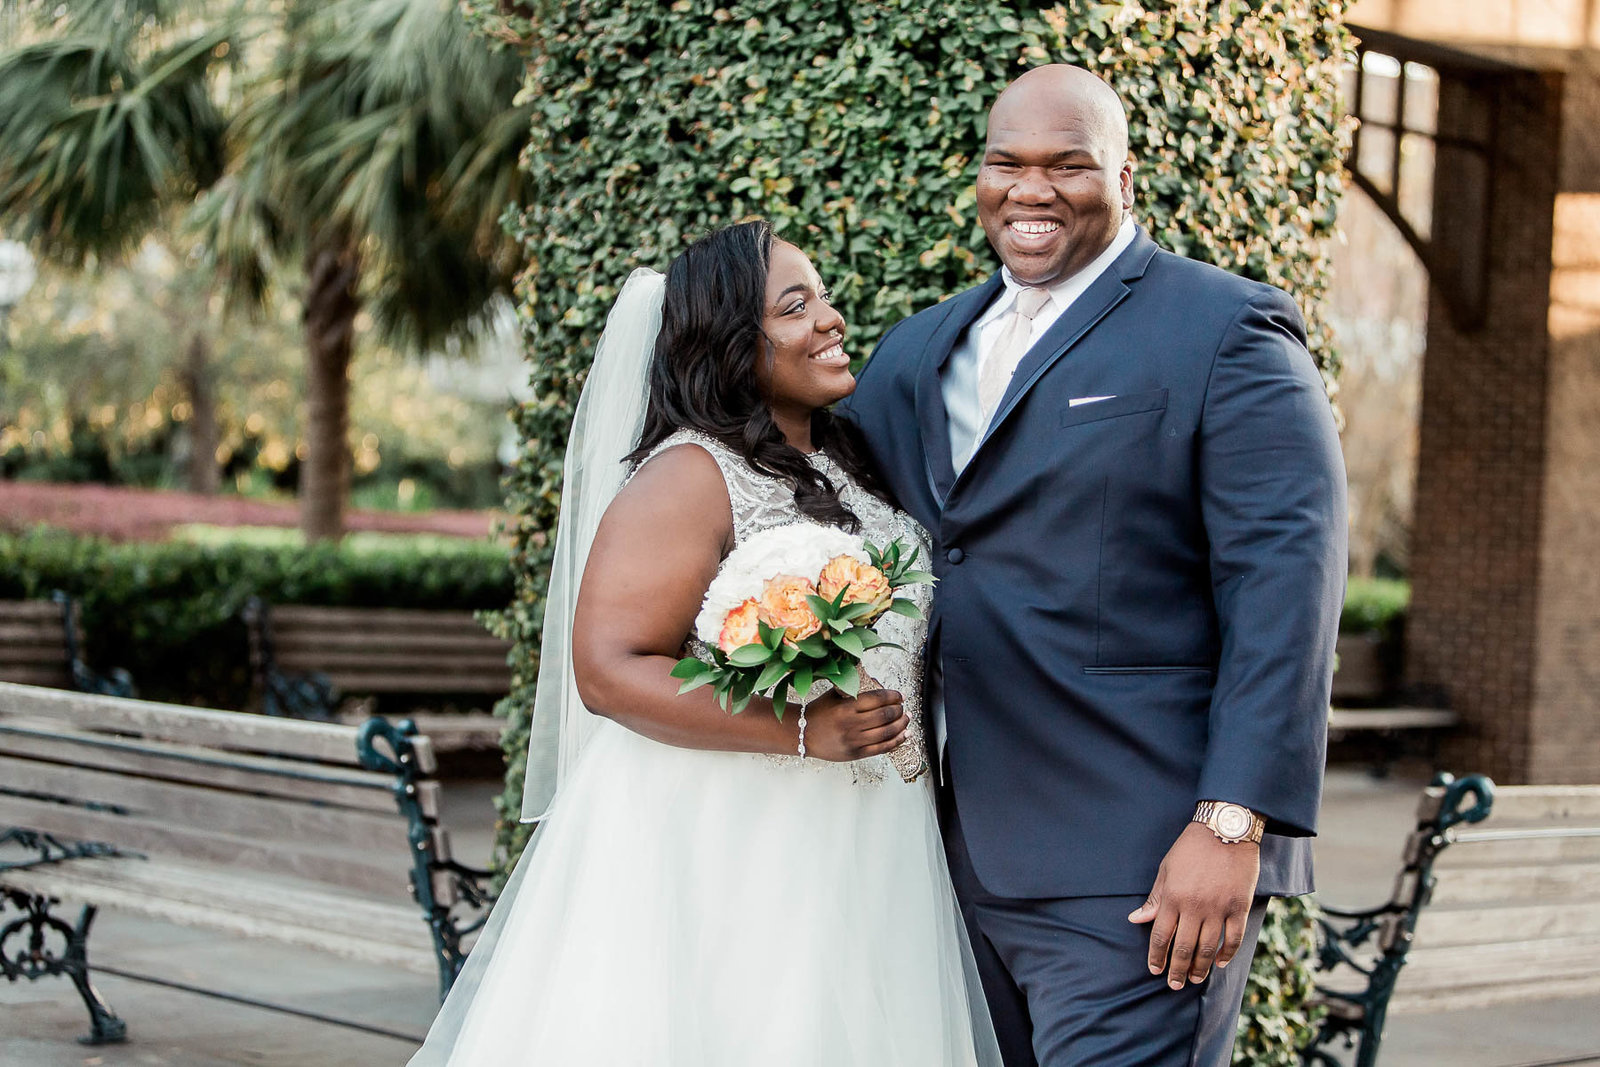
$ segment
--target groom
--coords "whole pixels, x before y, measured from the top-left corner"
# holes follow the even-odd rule
[[[858,424],[898,500],[933,533],[938,586],[929,648],[933,724],[941,755],[940,810],[948,855],[1007,1067],[1221,1067],[1226,1064],[1267,897],[1312,891],[1309,837],[1316,830],[1325,748],[1325,718],[1346,566],[1344,474],[1333,419],[1294,304],[1283,292],[1161,251],[1135,222],[1126,115],[1114,90],[1082,68],[1056,65],[1026,72],[993,105],[977,188],[980,220],[1005,269],[985,283],[898,323],[883,339],[841,412]]]

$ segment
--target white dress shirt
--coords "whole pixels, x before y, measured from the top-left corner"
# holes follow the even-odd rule
[[[978,383],[982,369],[1004,327],[1003,318],[1012,309],[1022,286],[1005,267],[1001,268],[1004,288],[958,341],[942,371],[942,391],[948,419],[953,464],[957,475],[965,468],[988,426],[980,423],[982,414],[978,398]],[[1131,218],[1125,217],[1112,242],[1097,258],[1075,274],[1048,287],[1052,298],[1033,320],[1029,346],[1037,342],[1133,241],[1136,227]]]
[[[958,340],[941,372],[941,390],[947,414],[953,465],[958,476],[963,471],[988,428],[980,407],[978,385],[981,369],[1003,329],[1003,317],[1014,305],[1021,286],[1005,267],[1001,268],[1004,288]],[[1032,321],[1030,349],[1133,241],[1137,226],[1126,215],[1112,242],[1097,258],[1073,275],[1050,286],[1051,300]],[[928,684],[928,706],[934,727],[938,756],[942,757],[947,734],[942,686],[942,656],[935,658]]]

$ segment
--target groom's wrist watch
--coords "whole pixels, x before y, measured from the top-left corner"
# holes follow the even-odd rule
[[[1243,805],[1210,800],[1198,802],[1192,821],[1206,825],[1224,843],[1235,844],[1247,841],[1260,844],[1265,828],[1265,819]]]

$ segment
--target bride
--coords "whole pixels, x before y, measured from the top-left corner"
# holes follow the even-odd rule
[[[722,229],[690,246],[662,275],[636,270],[612,310],[574,422],[545,628],[524,816],[542,820],[412,1066],[797,1067],[962,1067],[1000,1062],[947,873],[928,778],[903,782],[888,753],[924,743],[920,722],[922,621],[887,615],[880,632],[903,649],[869,649],[862,666],[888,688],[850,699],[819,684],[806,704],[803,758],[797,706],[779,718],[760,697],[738,716],[723,711],[707,687],[682,695],[669,672],[683,651],[706,652],[692,636],[702,599],[723,558],[754,532],[803,521],[846,528],[882,545],[897,537],[927,553],[926,534],[886,500],[849,429],[825,409],[854,390],[840,319],[808,258],[757,221]]]

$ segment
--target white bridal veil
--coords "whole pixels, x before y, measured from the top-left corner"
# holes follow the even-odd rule
[[[572,659],[572,625],[580,581],[600,519],[625,480],[624,457],[637,446],[647,408],[649,367],[660,326],[665,277],[656,271],[640,267],[628,277],[610,313],[577,406],[566,456],[555,552],[545,605],[542,643],[521,818],[525,822],[541,818],[553,808],[560,787],[597,722],[579,700]]]

